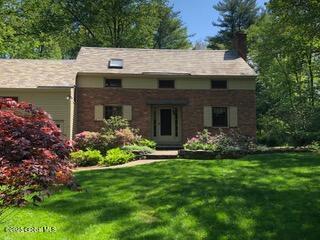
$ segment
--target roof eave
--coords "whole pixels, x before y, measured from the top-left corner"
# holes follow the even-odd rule
[[[257,74],[199,74],[183,73],[163,72],[152,72],[132,73],[125,73],[105,72],[89,72],[85,71],[87,72],[78,72],[77,75],[108,75],[127,76],[172,76],[183,77],[187,76],[194,77],[240,77],[238,78],[247,77],[254,78],[258,76]]]

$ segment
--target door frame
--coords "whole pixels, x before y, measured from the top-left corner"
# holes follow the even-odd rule
[[[151,106],[151,130],[152,136],[151,138],[159,144],[162,145],[177,145],[181,144],[182,138],[182,111],[181,106],[171,105],[153,105],[155,106]],[[171,136],[161,136],[161,117],[160,115],[161,109],[171,109],[171,122],[172,120],[171,129]],[[174,115],[174,110],[176,110],[177,116],[176,118]]]

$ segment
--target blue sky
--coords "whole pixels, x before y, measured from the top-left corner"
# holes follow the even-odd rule
[[[207,36],[213,36],[218,32],[218,28],[213,26],[212,22],[218,19],[219,14],[213,9],[213,5],[220,1],[218,0],[170,0],[171,4],[173,4],[176,11],[180,11],[183,22],[187,26],[189,34],[195,34],[195,36],[189,38],[193,42],[199,40],[205,40]],[[258,6],[264,6],[264,4],[268,0],[257,0]]]

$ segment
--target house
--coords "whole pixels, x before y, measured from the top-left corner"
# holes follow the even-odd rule
[[[11,97],[21,101],[31,102],[49,112],[65,135],[71,138],[74,134],[85,130],[92,131],[98,131],[103,125],[102,120],[114,115],[121,115],[129,120],[133,127],[139,128],[142,135],[164,145],[180,145],[199,131],[206,128],[215,133],[221,130],[226,131],[237,129],[242,133],[249,136],[255,137],[256,131],[255,72],[245,61],[245,50],[242,44],[236,44],[237,51],[205,50],[174,50],[107,48],[83,47],[75,60],[0,60],[0,97]]]

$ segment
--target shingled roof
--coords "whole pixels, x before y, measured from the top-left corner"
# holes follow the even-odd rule
[[[75,80],[77,72],[74,66],[75,60],[30,60],[0,59],[0,88],[26,88],[49,87],[70,87],[75,85]]]
[[[158,75],[167,74],[185,74],[197,76],[256,76],[256,74],[252,68],[240,57],[233,51],[217,50],[172,50],[154,49],[106,48],[82,47],[77,58],[77,63],[80,72],[89,73],[111,73],[134,74],[150,74],[154,73]],[[110,59],[123,59],[124,65],[123,69],[108,69],[108,63]]]
[[[10,60],[4,59],[0,60],[0,88],[26,88],[49,87],[70,87],[74,86],[77,73],[99,73],[103,74],[114,73],[118,73],[130,75],[181,75],[204,76],[242,76],[253,77],[257,75],[252,68],[241,58],[234,51],[196,50],[168,50],[150,49],[106,48],[82,47],[76,60]],[[123,69],[112,69],[108,68],[108,64],[111,59],[122,59],[124,64]]]

